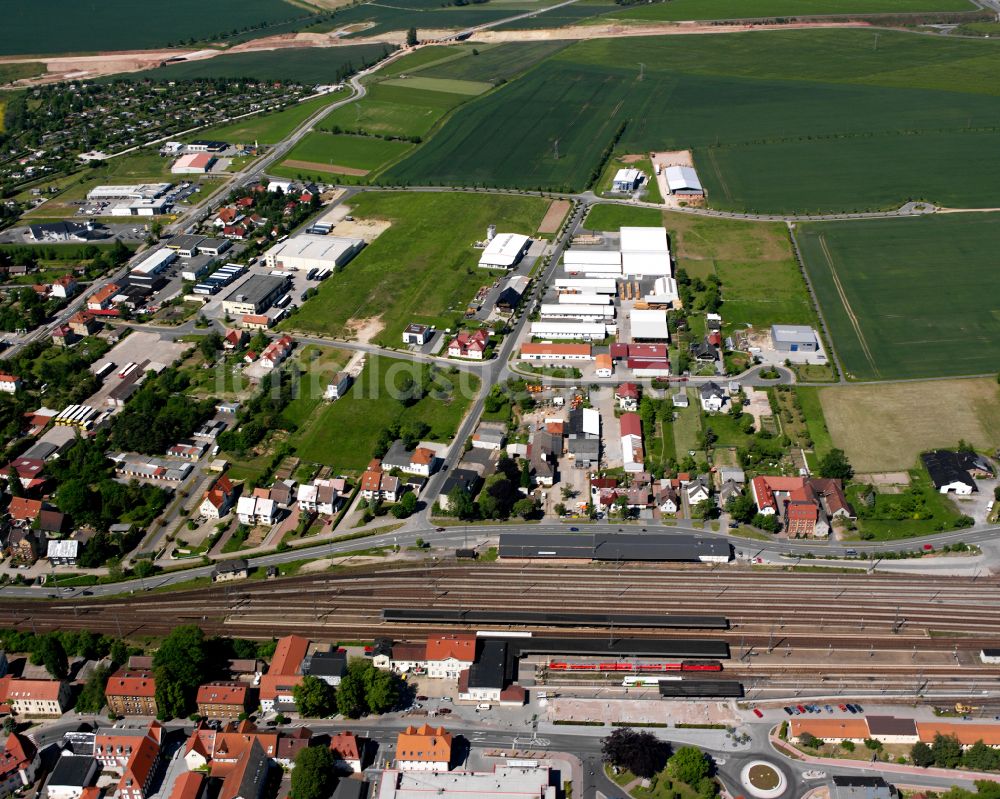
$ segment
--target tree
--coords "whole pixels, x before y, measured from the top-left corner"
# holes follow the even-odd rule
[[[799,736],[799,741],[801,745],[807,748],[817,748],[823,745],[823,741],[807,731]]]
[[[192,710],[197,689],[204,680],[207,663],[204,634],[200,628],[194,625],[183,625],[173,629],[163,641],[153,657],[154,676],[156,681],[156,698],[159,714],[164,718],[185,718]]]
[[[69,670],[68,657],[61,641],[55,634],[49,634],[39,639],[35,653],[40,662],[46,669],[54,680],[63,680],[68,676]]]
[[[332,751],[327,746],[311,746],[299,751],[295,758],[295,766],[292,771],[290,796],[294,799],[324,799],[331,793],[333,786],[335,761]]]
[[[457,518],[466,520],[475,518],[476,514],[475,504],[467,491],[461,485],[457,485],[451,489],[448,495],[448,508]]]
[[[938,767],[952,769],[958,766],[962,759],[962,748],[961,744],[956,736],[947,736],[939,733],[935,735],[931,748],[934,758],[934,765]]]
[[[200,338],[198,345],[200,351],[206,361],[214,361],[217,351],[222,348],[223,342],[222,336],[218,332],[213,330],[213,331]]]
[[[759,529],[769,532],[776,533],[781,529],[781,523],[779,519],[776,515],[770,515],[758,513],[752,519],[751,524]]]
[[[869,738],[865,738],[864,743],[865,747],[871,751],[877,752],[883,749],[883,745],[881,741],[877,739]]]
[[[519,516],[523,519],[527,519],[535,514],[537,509],[535,501],[529,498],[525,498],[515,502],[512,508],[513,515]]]
[[[914,765],[926,768],[934,764],[934,754],[931,746],[921,741],[914,744],[910,751],[910,758]]]
[[[336,693],[336,704],[339,713],[350,718],[358,718],[365,710],[365,688],[362,674],[349,666],[347,672],[342,679]]]
[[[369,712],[377,714],[381,714],[392,710],[399,704],[399,681],[396,675],[390,672],[377,669],[368,661],[359,661],[363,670],[366,690],[365,697]]]
[[[93,671],[88,678],[77,699],[75,709],[80,713],[86,713],[95,714],[100,712],[106,702],[105,687],[110,671],[104,667],[99,667]]]
[[[412,27],[407,31],[406,38],[406,44],[409,48],[415,46],[418,42],[418,40],[416,28]]]
[[[626,727],[616,729],[602,741],[602,758],[604,762],[622,769],[627,769],[638,777],[649,778],[662,770],[669,754],[669,744],[657,738],[647,731],[639,731]]]
[[[963,765],[971,769],[979,771],[989,771],[996,770],[1000,764],[1000,753],[988,746],[980,739],[963,754]]]
[[[128,648],[124,641],[120,639],[116,639],[112,642],[109,653],[109,656],[112,662],[119,666],[124,665],[128,659]]]
[[[819,466],[819,473],[821,477],[839,479],[846,482],[853,476],[854,472],[843,450],[835,448],[829,451],[820,461]]]
[[[301,716],[308,718],[319,718],[329,716],[335,706],[335,693],[333,687],[313,675],[304,676],[300,683],[293,687],[293,698]]]
[[[678,749],[670,758],[667,764],[668,773],[675,779],[693,786],[703,778],[709,776],[712,766],[708,756],[698,748],[693,746],[685,746]]]
[[[730,497],[726,504],[726,511],[734,521],[746,524],[752,521],[757,512],[756,504],[751,496],[745,494],[741,494]]]
[[[567,509],[564,503],[558,503],[553,507],[553,511],[559,516],[563,516],[567,513]]]
[[[691,511],[692,518],[699,519],[711,519],[716,518],[719,514],[719,510],[715,502],[710,499],[705,499],[695,504]]]
[[[522,459],[520,473],[520,487],[524,489],[530,489],[531,483],[530,462],[526,459]]]
[[[417,499],[414,493],[408,491],[391,509],[392,515],[396,518],[404,518],[408,517],[414,513],[417,507]]]

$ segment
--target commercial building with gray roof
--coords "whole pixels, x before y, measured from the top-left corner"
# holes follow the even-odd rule
[[[261,313],[266,310],[286,291],[289,284],[288,278],[277,275],[265,275],[255,274],[232,290],[224,299],[222,304],[224,313],[234,316],[252,315]]]

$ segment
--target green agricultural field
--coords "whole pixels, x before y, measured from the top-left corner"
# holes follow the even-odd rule
[[[303,460],[332,466],[339,470],[362,471],[371,458],[381,430],[397,422],[421,421],[431,426],[430,439],[446,441],[452,438],[480,387],[480,379],[470,374],[440,371],[432,383],[433,387],[429,395],[407,407],[395,396],[405,374],[419,381],[421,367],[413,362],[370,355],[363,372],[345,397],[335,402],[319,402],[290,440]]]
[[[616,231],[623,226],[658,226],[663,224],[663,212],[650,208],[638,208],[620,204],[607,204],[593,205],[584,222],[585,228],[591,231],[599,232],[604,231]]]
[[[474,96],[484,93],[492,87],[490,83],[446,78],[426,77],[421,75],[393,78],[383,82],[383,85],[398,86],[406,88]]]
[[[564,6],[551,12],[523,18],[497,26],[497,30],[527,30],[539,28],[560,28],[579,24],[616,10],[617,5],[587,2]]]
[[[432,45],[418,49],[399,58],[390,65],[368,80],[377,81],[386,77],[391,77],[422,72],[429,67],[452,58],[462,56],[464,48],[456,45],[448,46]]]
[[[637,153],[666,149],[690,149],[714,207],[776,212],[844,211],[897,206],[910,199],[926,199],[956,207],[993,206],[1000,161],[992,157],[992,142],[1000,125],[1000,87],[992,77],[1000,71],[1000,49],[991,41],[957,41],[890,31],[828,30],[641,39],[641,74],[634,40],[618,38],[583,41],[564,49],[538,69],[460,108],[449,118],[440,135],[389,171],[389,177],[413,182],[488,183],[523,188],[586,188],[602,165],[600,159],[624,124],[616,152]],[[532,125],[516,124],[529,117]]]
[[[656,22],[690,20],[709,20],[783,17],[817,15],[873,14],[880,13],[912,13],[938,11],[971,11],[974,7],[966,0],[671,0],[611,12],[607,16],[617,19],[639,20]]]
[[[158,81],[219,78],[292,81],[308,85],[335,84],[347,75],[371,65],[385,58],[394,48],[383,44],[364,44],[329,48],[283,49],[279,50],[226,54],[207,59],[175,63],[164,67],[129,74],[123,77],[130,79]]]
[[[382,328],[373,341],[385,346],[398,347],[403,328],[411,322],[455,325],[479,287],[493,281],[494,273],[478,268],[478,254],[471,244],[484,235],[487,225],[494,222],[500,230],[528,234],[535,231],[550,202],[541,198],[492,195],[381,193],[367,193],[350,199],[351,212],[357,219],[376,218],[391,221],[392,225],[342,270],[321,284],[317,296],[306,302],[296,314],[282,324],[284,328],[323,335],[350,336],[362,326]]]
[[[370,172],[378,169],[383,165],[400,157],[413,147],[409,142],[391,141],[371,137],[328,133],[321,131],[314,131],[305,136],[288,154],[287,161],[311,162],[317,164],[316,173],[323,174],[322,166],[339,167]],[[292,170],[299,167],[288,165]],[[328,179],[331,172],[326,172]]]
[[[313,114],[323,108],[349,96],[345,93],[326,95],[298,103],[278,112],[253,116],[228,124],[206,129],[184,138],[188,140],[200,138],[209,138],[238,143],[250,143],[256,141],[262,144],[274,144],[281,141]]]
[[[518,13],[509,9],[491,9],[489,3],[470,5],[460,7],[442,8],[439,0],[394,0],[393,3],[364,2],[337,11],[332,19],[314,27],[316,31],[338,30],[361,23],[368,24],[364,29],[355,31],[350,35],[374,36],[391,31],[406,30],[411,27],[421,29],[462,28],[499,20]]]
[[[363,132],[371,135],[399,137],[425,137],[447,112],[469,99],[466,95],[424,90],[383,83],[377,83],[370,88],[367,96],[358,101],[336,109],[319,124],[321,128],[332,131]]]
[[[796,236],[837,352],[850,379],[917,378],[995,373],[1000,362],[1000,272],[995,267],[995,254],[1000,246],[1000,215],[971,213],[918,218],[802,225]]]
[[[445,61],[432,64],[420,70],[420,76],[448,78],[476,81],[483,81],[495,84],[512,79],[567,46],[566,42],[555,41],[551,42],[517,42],[492,45],[488,44],[466,45],[448,50],[458,50],[462,57],[456,58],[452,57]]]
[[[102,0],[99,4],[74,2],[70,0],[46,0],[43,10],[34,0],[7,0],[4,4],[4,34],[0,39],[0,55],[9,55],[127,50],[168,46],[190,40],[206,41],[228,35],[246,27],[262,25],[270,26],[293,20],[310,18],[313,14],[307,8],[279,0],[221,0],[208,4],[192,0],[174,0],[169,3],[136,2],[132,0]],[[262,27],[259,36],[269,32],[267,27]]]

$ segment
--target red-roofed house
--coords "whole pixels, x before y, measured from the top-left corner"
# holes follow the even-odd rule
[[[331,736],[329,747],[333,754],[335,767],[343,769],[347,768],[356,773],[361,773],[365,741],[349,731],[341,731]]]
[[[397,736],[396,767],[401,770],[422,771],[445,771],[449,770],[452,753],[453,736],[443,728],[433,728],[426,724],[418,728],[409,726]]]
[[[38,517],[42,509],[42,502],[38,500],[20,497],[13,497],[8,507],[8,512],[14,525],[22,527],[30,527]]]
[[[218,799],[260,799],[266,786],[268,773],[270,768],[270,757],[264,750],[260,742],[254,739],[249,747],[240,756],[235,764],[224,777],[222,785],[218,795]]]
[[[267,369],[272,369],[277,367],[290,353],[294,345],[294,341],[289,335],[285,335],[280,338],[270,343],[262,352],[259,361],[261,367]]]
[[[241,319],[241,325],[246,329],[265,330],[270,327],[271,321],[269,317],[265,315],[250,314],[244,315]]]
[[[815,478],[768,476],[757,476],[751,482],[751,492],[760,514],[779,516],[787,533],[791,537],[814,536],[826,537],[829,533],[833,518],[854,518],[854,513],[846,498],[839,480]]]
[[[22,386],[22,381],[20,377],[6,373],[0,373],[0,391],[11,394],[17,393]]]
[[[476,636],[472,634],[445,634],[427,638],[425,660],[428,677],[436,678],[457,679],[461,671],[468,668],[475,662],[476,644]]]
[[[216,682],[201,685],[197,693],[197,704],[199,714],[211,718],[237,718],[240,714],[250,711],[250,689],[246,684],[235,682]]]
[[[168,799],[198,799],[201,795],[205,780],[204,774],[197,771],[186,771],[179,776],[174,782],[171,792]]]
[[[227,476],[222,474],[205,494],[199,512],[207,518],[218,519],[227,515],[236,499],[236,494],[234,486]]]
[[[114,283],[110,283],[96,291],[88,298],[87,305],[87,309],[93,312],[106,312],[111,308],[112,302],[112,298],[120,292],[120,287]]]
[[[152,673],[148,671],[118,671],[110,677],[105,689],[105,694],[110,711],[117,715],[124,716],[128,715],[155,716],[158,711],[155,695],[156,683]]]
[[[233,350],[241,348],[245,344],[249,337],[245,329],[232,329],[227,331],[223,339],[223,346],[224,350]]]
[[[292,634],[279,640],[268,671],[260,680],[260,696],[261,708],[265,713],[272,712],[278,706],[294,706],[294,698],[291,690],[302,681],[301,665],[309,646],[309,640]]]
[[[35,781],[40,761],[37,749],[29,738],[12,732],[6,739],[4,750],[0,757],[0,799],[6,799],[12,794],[30,785]]]
[[[59,716],[66,712],[70,698],[70,691],[68,683],[59,680],[23,679],[7,676],[0,678],[0,706],[8,706],[11,713],[27,716]]]
[[[634,413],[625,413],[619,419],[624,466],[625,472],[643,472],[644,454],[641,421],[640,417]]]
[[[100,331],[102,327],[102,323],[94,313],[88,310],[81,310],[69,318],[68,323],[71,330],[77,335],[83,337],[88,336]]]
[[[16,474],[20,483],[24,489],[30,490],[42,485],[46,482],[46,478],[42,476],[44,469],[44,461],[40,459],[20,457],[13,461],[4,468],[3,477],[9,479],[12,471]]]
[[[72,297],[77,293],[78,285],[76,278],[72,275],[63,275],[52,282],[51,292],[53,296],[65,299]]]
[[[163,730],[162,725],[154,719],[145,731],[130,729],[116,729],[112,728],[106,732],[98,732],[95,737],[94,756],[104,769],[111,769],[119,771],[126,767],[141,742],[146,737],[158,746],[162,744]]]
[[[462,330],[448,346],[448,356],[479,360],[483,359],[489,340],[489,335],[485,330],[479,329],[472,333]]]

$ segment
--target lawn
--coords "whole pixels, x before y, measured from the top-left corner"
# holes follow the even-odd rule
[[[848,496],[858,515],[859,538],[866,540],[895,540],[953,529],[960,513],[949,498],[935,491],[925,469],[909,470],[910,485],[900,493],[890,494],[877,493],[874,498],[874,506],[867,505],[860,497],[868,491],[857,484],[848,488]]]
[[[219,0],[208,5],[194,0],[174,0],[170,3],[136,2],[132,0],[101,0],[100,4],[74,2],[70,0],[46,0],[43,10],[35,0],[7,0],[4,4],[4,34],[0,41],[0,55],[41,53],[94,52],[108,50],[129,50],[167,46],[187,40],[208,40],[229,34],[241,27],[278,23],[312,16],[307,9],[283,0]]]
[[[1000,389],[994,379],[972,379],[833,387],[816,389],[833,445],[844,450],[858,473],[906,470],[912,467],[921,452],[938,447],[954,447],[962,438],[985,452],[1000,446]]]
[[[705,20],[783,17],[836,14],[908,13],[938,11],[971,11],[974,7],[966,0],[669,0],[613,12],[608,15],[616,19],[655,21]]]
[[[334,84],[351,74],[385,58],[393,49],[389,44],[373,43],[327,48],[286,49],[227,54],[199,60],[173,63],[166,66],[125,75],[129,79],[162,81],[217,78],[292,81],[306,85]]]
[[[447,442],[454,434],[479,388],[479,379],[471,375],[459,376],[441,373],[435,380],[433,393],[407,407],[392,396],[391,386],[398,385],[403,373],[417,377],[418,366],[412,362],[375,356],[370,356],[360,377],[345,397],[335,402],[321,402],[291,438],[298,455],[305,460],[332,466],[337,470],[361,471],[371,459],[380,431],[398,421],[420,420],[431,426],[430,439]]]
[[[663,212],[649,208],[638,208],[617,204],[599,204],[592,207],[583,223],[587,230],[598,232],[605,231],[616,231],[623,226],[658,226],[663,225]]]
[[[286,138],[311,116],[323,108],[349,96],[345,92],[330,94],[303,101],[277,112],[252,116],[228,124],[206,129],[184,138],[188,140],[207,138],[237,143],[246,143],[275,144]]]
[[[0,64],[0,85],[8,84],[18,80],[34,77],[43,74],[47,71],[46,65],[41,62],[26,62],[24,63],[8,63]],[[2,115],[2,106],[0,106],[0,115]]]
[[[288,168],[302,172],[311,169],[303,164],[287,164],[289,160],[315,164],[315,173],[330,175],[338,167],[367,172],[376,170],[385,164],[401,157],[414,146],[408,142],[392,141],[371,137],[329,133],[321,131],[313,131],[305,136],[288,154],[286,163]]]
[[[813,448],[818,457],[823,457],[833,446],[831,435],[826,423],[818,388],[798,386],[795,389],[804,418],[809,437],[813,442]]]
[[[282,419],[297,429],[304,425],[322,402],[326,387],[337,372],[341,371],[350,359],[353,353],[341,349],[308,345],[295,352],[294,359],[299,376],[294,397],[282,411]]]
[[[363,321],[376,322],[384,328],[374,340],[386,346],[400,347],[402,330],[411,322],[437,323],[445,317],[453,328],[479,287],[495,280],[494,272],[477,268],[479,254],[471,245],[482,238],[489,223],[497,224],[498,230],[530,234],[536,229],[550,202],[542,198],[448,193],[379,193],[362,194],[351,199],[351,212],[357,219],[376,218],[392,221],[392,225],[336,275],[320,284],[318,293],[282,326],[305,332],[348,337]]]
[[[625,38],[596,39],[572,44],[548,59],[545,65],[456,110],[433,140],[388,171],[391,177],[412,182],[483,183],[523,188],[584,189],[599,177],[608,147],[633,154],[666,149],[690,149],[713,207],[777,212],[846,211],[897,206],[908,200],[924,198],[957,207],[993,205],[993,188],[1000,177],[1000,160],[992,158],[993,131],[1000,126],[1000,87],[993,78],[1000,69],[1000,50],[990,41],[960,41],[888,31],[831,30],[758,32],[717,37],[684,36],[643,39],[642,68],[634,55],[634,42]]]
[[[372,135],[406,138],[413,137],[425,137],[448,111],[469,99],[467,95],[426,90],[381,82],[370,87],[367,96],[356,102],[335,110],[320,123],[319,127],[334,132],[360,132]]]
[[[804,225],[797,235],[802,253],[837,351],[848,377],[856,379],[914,378],[995,373],[1000,360],[1000,272],[995,267],[995,254],[1000,247],[1000,214],[953,214],[925,218],[882,220]]]
[[[690,404],[688,408],[676,408],[677,420],[672,424],[676,459],[680,461],[687,457],[689,452],[700,448],[699,440],[701,429],[701,409],[699,399],[696,391],[681,389],[687,392]]]

